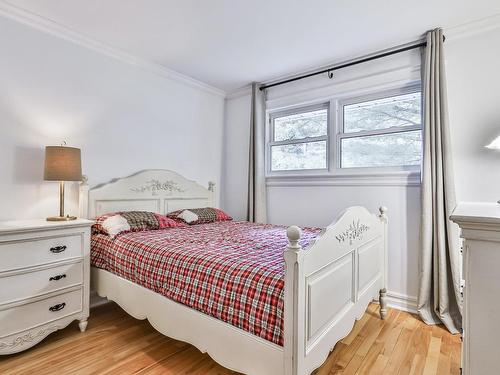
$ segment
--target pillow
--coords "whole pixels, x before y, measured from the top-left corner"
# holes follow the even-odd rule
[[[159,214],[145,211],[128,211],[126,212],[118,212],[105,214],[100,216],[95,219],[95,223],[92,227],[94,233],[102,233],[114,237],[119,234],[131,231],[138,231],[162,229],[176,227],[180,226],[179,222]]]
[[[223,211],[219,209],[207,207],[205,208],[198,208],[182,210],[175,211],[168,214],[167,217],[184,222],[191,225],[198,224],[209,223],[221,221],[228,221],[233,219]]]
[[[106,234],[113,238],[117,235],[121,233],[127,232],[131,230],[131,227],[127,221],[124,217],[118,214],[119,215],[115,215],[107,217],[102,223],[102,227]]]

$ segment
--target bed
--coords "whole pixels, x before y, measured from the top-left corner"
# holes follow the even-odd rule
[[[111,240],[97,236],[93,236],[93,254],[91,276],[92,287],[101,296],[114,301],[135,318],[149,320],[153,327],[164,335],[190,343],[225,367],[247,374],[309,374],[322,364],[337,342],[350,332],[355,321],[361,317],[372,300],[379,298],[381,319],[386,315],[387,216],[385,207],[376,215],[361,207],[349,207],[326,229],[286,227],[240,222],[227,222],[196,225],[155,231],[128,233]],[[213,182],[206,188],[174,172],[165,170],[147,170],[88,189],[85,183],[80,186],[80,216],[91,218],[110,212],[140,210],[164,214],[181,209],[217,206]],[[136,262],[152,253],[150,261]],[[117,267],[125,262],[128,267]]]

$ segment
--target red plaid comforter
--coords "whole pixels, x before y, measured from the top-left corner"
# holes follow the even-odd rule
[[[284,273],[284,262],[283,253],[287,244],[286,227],[242,222],[218,222],[207,224],[122,234],[113,239],[103,234],[92,235],[91,259],[92,265],[106,270],[176,301],[279,345],[283,345]],[[300,245],[307,246],[319,233],[321,228],[304,228]]]

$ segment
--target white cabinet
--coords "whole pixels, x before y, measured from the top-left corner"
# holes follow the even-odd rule
[[[0,222],[0,354],[12,354],[26,349],[34,345],[51,333],[66,326],[74,320],[78,320],[80,329],[85,330],[89,313],[90,232],[91,221],[79,219],[74,221],[60,222],[48,222],[44,220],[14,221]]]
[[[464,375],[498,375],[500,371],[499,359],[500,355],[500,325],[498,319],[500,315],[500,204],[494,203],[462,203],[457,206],[450,219],[461,227],[461,236],[464,240],[463,247],[463,276],[465,283],[464,287],[462,369]]]

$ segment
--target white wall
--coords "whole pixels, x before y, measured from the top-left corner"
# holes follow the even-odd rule
[[[71,145],[82,149],[83,173],[88,175],[90,185],[104,182],[114,177],[124,176],[145,168],[164,168],[182,172],[186,177],[205,183],[212,180],[220,185],[222,154],[224,99],[212,93],[166,78],[16,22],[0,17],[0,175],[1,219],[42,217],[58,214],[57,183],[43,182],[44,145],[57,145],[64,139]],[[77,184],[71,183],[66,205],[69,213],[77,214]]]
[[[485,149],[484,145],[500,134],[500,74],[498,70],[500,61],[500,28],[468,36],[448,37],[446,44],[449,101],[453,151],[456,175],[457,195],[459,200],[490,201],[500,199],[500,153]],[[306,186],[293,186],[272,182],[268,188],[268,209],[269,221],[273,223],[326,226],[347,206],[361,204],[374,211],[382,204],[389,208],[389,289],[393,303],[401,303],[404,307],[414,308],[418,289],[418,265],[420,202],[420,186],[354,186]],[[333,83],[322,76],[270,90],[268,94],[268,108],[278,108],[328,97],[333,93],[350,93],[358,83],[370,87],[385,81],[403,80],[415,76],[415,59],[420,57],[414,53],[393,59],[389,59],[337,72]],[[246,197],[247,150],[245,141],[248,137],[250,96],[246,95],[226,100],[226,169],[233,172],[225,182],[226,209],[238,218],[244,218],[245,200],[239,197]]]
[[[446,45],[449,106],[456,180],[457,199],[464,201],[487,201],[494,202],[500,199],[500,152],[483,147],[500,134],[500,24],[498,28],[464,37],[449,40]]]

